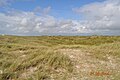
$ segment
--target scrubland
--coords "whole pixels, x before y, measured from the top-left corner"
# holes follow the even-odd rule
[[[6,35],[4,36],[0,36],[0,80],[119,80],[120,78],[120,36],[12,36]]]

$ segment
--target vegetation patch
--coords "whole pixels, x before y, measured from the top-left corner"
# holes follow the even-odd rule
[[[30,36],[32,37],[27,36],[23,37],[24,36],[0,36],[0,80],[50,80],[70,80],[75,79],[79,80],[85,77],[89,79],[100,79],[100,78],[99,78],[95,76],[91,76],[86,73],[82,72],[85,68],[85,71],[89,70],[93,70],[90,67],[95,65],[95,68],[92,68],[98,71],[103,70],[100,72],[109,70],[105,68],[105,65],[108,65],[108,68],[111,69],[113,74],[112,77],[109,77],[107,79],[111,79],[113,76],[113,78],[117,80],[119,75],[120,75],[119,67],[120,63],[120,37],[118,36]],[[117,64],[118,68],[113,69],[114,65],[115,67]],[[102,80],[106,78],[105,77],[101,77]],[[79,67],[82,66],[81,68]],[[97,72],[92,72],[95,73]],[[86,74],[84,75],[81,74]]]

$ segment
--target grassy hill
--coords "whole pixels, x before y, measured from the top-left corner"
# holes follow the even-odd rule
[[[119,80],[120,78],[120,36],[9,36],[5,35],[7,36],[0,36],[0,80],[87,80]]]

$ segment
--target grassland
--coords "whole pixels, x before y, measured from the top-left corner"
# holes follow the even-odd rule
[[[0,80],[119,80],[120,78],[120,36],[10,36],[4,35],[6,36],[0,36]],[[96,75],[96,72],[98,72],[98,75]],[[104,73],[110,73],[108,74],[102,74]],[[92,74],[91,76],[91,71],[93,71]]]

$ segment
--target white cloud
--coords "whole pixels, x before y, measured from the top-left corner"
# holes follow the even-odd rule
[[[89,4],[79,8],[74,8],[73,11],[84,16],[84,17],[87,21],[88,22],[84,23],[88,29],[92,30],[101,31],[115,31],[113,32],[118,31],[120,32],[120,0],[107,0],[103,2],[98,2]]]
[[[0,7],[7,6],[14,2],[19,1],[35,1],[33,0],[0,0]]]
[[[50,34],[59,34],[59,35],[64,33],[71,34],[91,33],[94,34],[119,34],[120,36],[120,1],[118,0],[107,0],[103,2],[99,2],[85,5],[85,6],[79,8],[75,8],[72,10],[79,14],[81,14],[83,15],[85,19],[83,20],[65,20],[67,19],[62,20],[58,19],[53,16],[48,15],[48,14],[51,9],[51,7],[43,8],[37,7],[33,12],[17,11],[10,11],[10,12],[6,14],[7,13],[0,13],[0,33],[8,34],[12,34],[29,35],[33,35]],[[42,14],[43,15],[38,15],[38,14]]]
[[[47,14],[51,11],[51,7],[49,6],[46,8],[42,8],[38,6],[38,8],[37,6],[34,10],[35,13],[40,14],[46,15]]]
[[[9,5],[9,2],[12,2],[12,0],[0,0],[0,7],[3,6]]]
[[[20,34],[22,35],[31,34],[29,35],[33,34],[31,35],[38,34],[36,35],[43,34],[55,34],[70,33],[80,33],[85,30],[83,29],[85,28],[81,28],[85,26],[80,25],[80,23],[74,20],[59,20],[52,16],[48,15],[41,15],[43,16],[37,15],[33,12],[28,12],[20,11],[22,12],[17,13],[19,12],[14,12],[10,13],[9,11],[9,14],[1,13],[0,14],[0,33],[1,31],[8,34]]]

